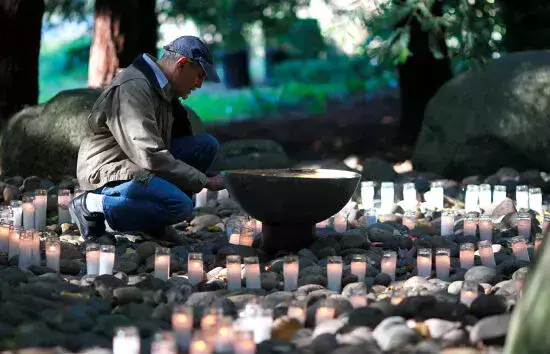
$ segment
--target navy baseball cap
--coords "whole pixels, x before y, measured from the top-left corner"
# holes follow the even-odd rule
[[[198,38],[194,36],[183,36],[176,39],[163,47],[166,50],[177,53],[199,63],[206,73],[206,78],[211,81],[219,83],[220,79],[216,71],[215,70],[212,56],[207,46]]]

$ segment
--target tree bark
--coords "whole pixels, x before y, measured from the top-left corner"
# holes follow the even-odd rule
[[[0,126],[15,113],[27,105],[35,105],[38,101],[38,65],[41,37],[42,19],[45,7],[43,0],[0,0]]]
[[[447,54],[448,49],[442,35],[437,40],[439,49],[445,56],[441,59],[436,59],[430,50],[428,33],[422,31],[421,26],[415,19],[411,21],[411,32],[409,48],[412,54],[403,65],[399,65],[397,69],[398,73],[401,98],[401,104],[400,141],[407,144],[414,144],[418,138],[422,125],[425,110],[429,101],[443,84],[452,78],[451,64]],[[442,16],[442,1],[436,1],[431,13],[437,16]]]
[[[546,0],[516,1],[518,0],[501,0],[503,15],[506,31],[503,42],[505,49],[509,52],[532,50],[545,50],[550,48],[550,40],[548,39],[550,35],[550,3]]]
[[[126,67],[141,53],[148,53],[154,56],[156,55],[157,30],[158,24],[157,14],[155,10],[156,0],[96,0],[94,12],[94,24],[93,39],[90,51],[90,55],[88,79],[88,87],[102,88],[109,84],[116,74],[118,69]]]

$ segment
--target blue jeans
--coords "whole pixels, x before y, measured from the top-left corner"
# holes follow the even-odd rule
[[[147,186],[133,180],[110,183],[94,191],[99,194],[105,195],[103,205],[105,217],[111,228],[120,232],[134,231],[155,232],[160,232],[167,226],[183,221],[193,212],[193,202],[190,195],[173,184],[160,177],[153,177]],[[173,139],[170,149],[174,157],[196,168],[202,172],[206,172],[214,160],[219,149],[219,142],[208,133]]]

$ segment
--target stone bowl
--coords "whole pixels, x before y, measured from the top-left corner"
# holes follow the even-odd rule
[[[315,224],[328,218],[342,209],[350,199],[359,184],[361,176],[357,173],[348,171],[324,169],[266,169],[262,170],[230,170],[221,172],[227,188],[231,197],[238,202],[245,212],[263,223],[263,247],[267,252],[269,248],[286,246],[282,248],[290,251],[298,247],[303,247],[312,241]]]

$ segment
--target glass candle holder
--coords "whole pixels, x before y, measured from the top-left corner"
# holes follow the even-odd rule
[[[441,280],[445,281],[449,281],[450,265],[450,249],[446,248],[437,248],[436,251],[435,261],[436,263],[436,277]]]
[[[23,229],[27,230],[34,229],[35,223],[35,213],[34,198],[31,196],[24,196],[22,200],[22,206],[23,222],[22,220],[23,225]]]
[[[328,256],[327,259],[327,289],[337,292],[340,292],[341,290],[342,273],[343,269],[342,258],[339,256]]]
[[[492,217],[490,215],[484,214],[480,216],[479,221],[479,226],[480,240],[488,240],[492,241],[493,227]]]
[[[341,233],[345,232],[347,229],[348,224],[347,215],[346,215],[342,212],[335,214],[332,218],[332,224],[334,231]]]
[[[506,199],[507,195],[507,190],[505,185],[495,185],[493,190],[493,194],[492,203],[497,205],[501,203]]]
[[[86,255],[87,275],[99,275],[99,262],[101,250],[99,244],[95,243],[89,243],[86,247]]]
[[[431,183],[430,194],[430,200],[428,204],[430,205],[433,210],[443,210],[444,206],[444,183],[441,181],[436,181]]]
[[[250,330],[254,332],[254,340],[256,343],[260,343],[265,340],[269,340],[271,338],[271,334],[273,322],[273,310],[270,308],[257,303],[248,303],[243,310],[239,311],[239,318],[237,324],[239,329]]]
[[[215,327],[219,319],[219,318],[223,317],[223,310],[216,307],[211,307],[211,308],[204,312],[202,317],[201,319],[200,326],[201,330],[206,331],[210,329]]]
[[[365,182],[361,182],[361,202],[362,206],[366,209],[370,209],[374,208],[374,182],[372,181],[363,181]]]
[[[441,236],[450,236],[454,234],[454,221],[455,217],[453,211],[448,210],[441,213]]]
[[[255,221],[248,221],[248,224],[245,223],[242,227],[241,230],[239,237],[239,244],[243,246],[250,247],[252,247],[254,239],[255,227]]]
[[[469,307],[474,300],[478,297],[478,285],[476,282],[470,281],[463,281],[460,294],[460,301],[464,304]]]
[[[115,258],[115,245],[100,245],[99,266],[99,275],[107,274],[112,275]]]
[[[368,304],[367,296],[367,292],[363,289],[358,288],[360,289],[354,289],[350,291],[350,294],[348,299],[354,308],[366,307]]]
[[[478,244],[478,249],[481,260],[483,265],[487,267],[494,268],[496,268],[496,264],[492,247],[492,243],[489,241],[480,241]]]
[[[204,276],[204,272],[203,268],[204,266],[203,261],[203,257],[202,253],[188,253],[188,279],[192,285],[196,285],[203,281]]]
[[[395,279],[395,274],[397,259],[397,255],[395,251],[385,251],[383,254],[381,262],[381,272],[386,274],[389,275],[393,282]]]
[[[57,199],[58,203],[58,224],[60,225],[64,223],[71,223],[71,216],[69,212],[69,206],[71,199],[70,189],[58,189],[58,195]]]
[[[234,345],[234,354],[256,354],[256,344],[254,340],[254,336],[253,331],[247,330],[239,330],[234,332],[234,338],[235,336]]]
[[[407,211],[415,211],[417,206],[417,192],[414,183],[410,182],[411,183],[404,183],[403,186],[403,199],[406,212]]]
[[[538,188],[530,188],[528,192],[529,192],[529,209],[533,210],[539,214],[539,215],[543,215],[542,198],[542,193],[541,188],[536,187]]]
[[[61,244],[59,240],[52,238],[48,238],[46,242],[45,248],[47,267],[57,272],[61,271],[60,270],[60,262]]]
[[[224,190],[217,191],[217,193],[216,198],[218,202],[220,202],[226,200],[230,198],[229,193],[227,189],[222,189]]]
[[[365,278],[366,272],[367,263],[367,259],[365,254],[355,254],[354,256],[353,254],[350,264],[351,270],[351,274],[356,275],[358,279],[358,282],[363,282]]]
[[[171,252],[170,248],[162,247],[157,247],[155,251],[155,260],[154,264],[155,266],[154,273],[154,277],[165,281],[169,279],[170,275],[170,270]]]
[[[432,264],[432,250],[429,248],[419,248],[417,254],[417,268],[418,276],[426,278],[431,276]]]
[[[241,257],[237,255],[228,255],[226,258],[227,282],[227,290],[235,290],[241,288]]]
[[[529,197],[528,186],[526,185],[519,185],[517,186],[516,187],[516,194],[515,192],[516,200],[516,208],[518,211],[521,210],[525,210],[529,209]]]
[[[284,291],[292,291],[298,288],[299,265],[299,257],[295,255],[288,255],[284,257],[283,271],[284,279]]]
[[[222,317],[218,323],[215,330],[214,349],[214,353],[233,353],[233,337],[234,333],[233,328],[233,319],[230,317]]]
[[[333,319],[336,313],[336,309],[330,301],[325,301],[318,307],[317,307],[315,315],[315,324],[318,325],[323,322],[327,320]]]
[[[172,329],[178,347],[184,352],[189,346],[192,330],[193,332],[193,308],[184,304],[180,304],[175,306],[173,310],[171,320]]]
[[[35,191],[34,200],[35,213],[35,217],[34,224],[36,229],[40,231],[44,231],[46,226],[47,202],[47,190],[40,189]]]
[[[377,213],[375,209],[367,209],[365,212],[365,226],[367,227],[376,223],[377,223]]]
[[[242,231],[244,227],[245,217],[241,216],[231,216],[227,221],[225,225],[226,234],[228,238],[228,242],[231,244],[238,245],[240,244],[240,238]]]
[[[249,257],[244,257],[245,271],[246,287],[250,289],[261,289],[260,272],[259,258],[256,256],[251,256]]]
[[[527,240],[531,240],[531,215],[527,212],[519,212],[517,215],[517,224],[518,234],[522,236]]]
[[[302,327],[305,323],[306,317],[306,308],[307,310],[306,302],[302,300],[294,299],[290,301],[290,303],[287,310],[287,315],[288,317],[297,319],[302,325]]]
[[[465,236],[476,236],[477,232],[477,230],[478,218],[472,215],[468,215],[464,220],[464,228],[463,226]]]
[[[492,196],[491,185],[489,184],[480,184],[479,187],[479,205],[482,210],[486,210],[491,206],[492,202]]]
[[[513,252],[517,260],[520,260],[529,262],[530,260],[525,239],[523,236],[516,236],[511,239],[511,243]]]
[[[460,245],[460,247],[459,256],[461,268],[465,269],[469,269],[474,266],[474,262],[475,246],[473,243],[464,243]]]
[[[477,211],[479,199],[479,187],[478,185],[470,184],[471,185],[467,185],[466,189],[465,200],[465,211],[468,212]]]
[[[139,332],[138,328],[134,326],[125,326],[123,327],[117,327],[114,332],[113,343],[113,354],[140,354],[141,348],[141,344]]]
[[[151,354],[178,354],[177,346],[176,341],[173,335],[168,331],[159,331],[153,336],[153,340],[151,343]]]
[[[32,260],[32,264],[36,266],[41,266],[41,256],[40,243],[42,235],[42,233],[36,230],[32,230],[33,236]],[[61,245],[60,247],[60,252],[61,250]]]
[[[381,206],[380,210],[382,214],[390,214],[392,210],[395,199],[395,195],[394,184],[393,182],[381,182]]]
[[[33,230],[24,230],[20,232],[19,243],[19,254],[18,265],[20,269],[26,269],[32,265],[32,260],[33,238]]]
[[[11,226],[13,225],[13,221],[8,219],[4,219],[0,220],[0,251],[7,252],[9,252],[10,230]]]
[[[199,193],[195,194],[195,208],[202,208],[206,206],[208,198],[208,190],[207,188],[203,188]]]
[[[19,244],[20,236],[23,230],[20,228],[12,225],[10,228],[9,242],[9,246],[8,257],[10,259],[15,256],[19,255],[20,248],[19,250]]]
[[[10,207],[12,211],[13,224],[16,226],[21,227],[24,225],[22,224],[23,218],[22,201],[20,200],[11,200],[10,203]]]
[[[409,230],[413,230],[415,226],[416,218],[416,212],[414,211],[406,211],[403,216],[402,221],[403,226],[406,226]]]

